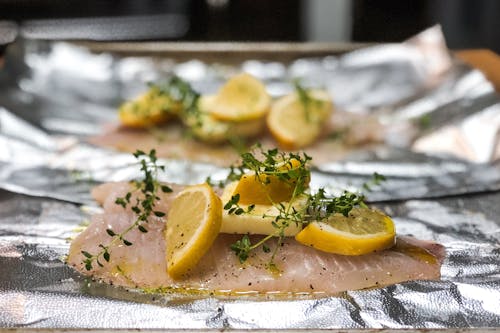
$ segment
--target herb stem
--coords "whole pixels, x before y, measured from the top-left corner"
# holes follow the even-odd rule
[[[132,182],[136,187],[134,190],[127,192],[125,196],[116,198],[115,203],[121,206],[125,209],[131,204],[132,194],[137,191],[141,192],[135,199],[135,204],[129,207],[136,216],[135,221],[120,233],[117,233],[111,229],[106,229],[107,234],[113,239],[106,245],[99,244],[100,251],[96,254],[92,254],[86,251],[81,251],[85,258],[83,261],[87,270],[91,270],[95,261],[99,266],[104,267],[99,258],[103,258],[106,262],[110,262],[110,248],[115,245],[120,241],[127,246],[131,246],[134,244],[125,238],[128,233],[137,228],[141,232],[146,233],[148,231],[144,225],[147,224],[152,215],[159,217],[165,216],[165,212],[155,210],[156,201],[160,200],[158,193],[160,190],[165,193],[173,192],[168,186],[160,184],[157,179],[159,170],[164,170],[164,166],[159,166],[157,163],[156,151],[153,149],[147,154],[142,151],[138,150],[133,154],[138,160],[145,178],[141,181],[137,180]]]
[[[306,163],[312,159],[305,154],[280,153],[275,149],[264,152],[259,144],[260,153],[264,156],[264,161],[258,160],[250,151],[242,154],[242,164],[238,166],[232,166],[227,180],[239,180],[244,174],[248,175],[248,171],[253,172],[256,180],[266,186],[269,182],[269,177],[275,177],[277,181],[281,181],[293,186],[293,190],[290,198],[286,204],[281,202],[273,202],[270,193],[266,193],[269,201],[278,211],[277,215],[262,214],[262,218],[271,218],[273,226],[276,230],[253,244],[247,235],[230,246],[236,254],[242,264],[249,256],[249,252],[263,245],[264,252],[269,252],[269,248],[264,244],[273,237],[278,237],[278,242],[271,256],[269,264],[275,267],[274,261],[277,251],[285,236],[285,230],[294,222],[299,228],[313,221],[327,221],[333,214],[340,214],[347,216],[354,207],[366,207],[363,194],[345,191],[339,196],[327,196],[324,188],[320,188],[314,195],[306,193],[310,173]],[[255,205],[249,205],[246,210],[238,204],[240,196],[237,192],[225,205],[223,209],[228,210],[228,214],[234,214],[238,215],[251,213]],[[375,173],[372,180],[364,184],[365,190],[370,190],[372,186],[378,185],[385,180],[384,176]],[[300,196],[304,196],[306,202],[297,209],[295,203]]]

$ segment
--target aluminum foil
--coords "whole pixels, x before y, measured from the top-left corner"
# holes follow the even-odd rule
[[[133,98],[143,91],[146,83],[174,74],[192,83],[197,90],[203,93],[214,93],[223,81],[235,73],[246,71],[263,80],[271,95],[280,96],[293,90],[292,79],[299,78],[306,87],[318,87],[327,89],[333,97],[337,111],[374,115],[385,127],[383,140],[390,145],[408,147],[423,152],[447,152],[474,162],[488,162],[498,158],[499,99],[492,85],[480,71],[472,69],[450,56],[440,29],[434,27],[401,44],[384,45],[357,50],[341,56],[329,56],[321,58],[302,58],[286,64],[274,61],[250,59],[238,65],[227,65],[223,63],[208,63],[195,59],[183,62],[157,57],[116,56],[110,53],[93,53],[83,47],[61,42],[52,43],[31,41],[8,54],[6,62],[10,66],[0,73],[0,83],[4,88],[0,93],[2,106],[50,133],[77,135],[99,134],[103,131],[102,124],[116,120],[116,108],[124,100]]]
[[[136,161],[131,154],[102,149],[68,137],[55,137],[47,134],[4,109],[0,109],[0,118],[6,129],[22,128],[21,133],[33,133],[23,138],[12,134],[6,130],[0,137],[0,145],[5,153],[0,158],[0,187],[18,193],[54,198],[71,202],[89,204],[93,202],[89,194],[92,187],[101,182],[130,180],[140,176]],[[413,152],[407,149],[386,146],[384,145],[351,153],[345,160],[321,164],[313,168],[311,186],[313,190],[323,187],[331,194],[338,194],[344,190],[363,191],[363,184],[369,182],[375,172],[382,174],[388,179],[366,194],[368,202],[424,198],[429,198],[500,190],[500,165],[498,161],[487,164],[476,164],[457,158],[433,156]],[[165,172],[159,173],[159,180],[181,184],[194,184],[203,182],[209,177],[215,182],[226,179],[228,169],[205,163],[198,163],[181,160],[169,160],[162,159],[161,163],[165,166]]]
[[[409,328],[500,327],[500,173],[498,136],[500,125],[500,99],[484,76],[450,56],[439,28],[434,27],[401,44],[379,46],[360,50],[341,56],[300,59],[288,64],[251,58],[235,67],[196,60],[182,62],[152,57],[121,57],[107,53],[94,54],[82,47],[60,42],[51,43],[28,41],[22,47],[15,45],[9,49],[6,68],[0,72],[0,186],[0,255],[0,325],[5,327],[72,328],[301,328]],[[378,146],[358,147],[340,161],[334,160],[314,166],[311,184],[314,190],[322,185],[332,194],[344,189],[359,190],[375,171],[389,179],[366,194],[369,200],[394,217],[399,233],[437,241],[445,245],[447,252],[440,281],[414,281],[378,289],[346,292],[338,297],[308,298],[225,298],[145,294],[90,282],[63,264],[61,258],[67,253],[69,240],[96,205],[89,196],[90,188],[99,182],[132,179],[138,175],[137,165],[131,155],[85,144],[85,136],[99,133],[103,129],[96,125],[116,120],[116,107],[121,100],[132,97],[144,87],[144,83],[174,73],[191,82],[201,92],[212,92],[230,75],[241,70],[249,72],[265,81],[270,93],[276,96],[292,91],[291,78],[300,77],[306,86],[325,87],[333,94],[337,108],[344,112],[373,116],[385,126],[383,141]],[[160,180],[185,184],[203,182],[208,175],[215,180],[223,179],[229,170],[214,165],[180,160],[161,160],[167,167]]]
[[[87,214],[86,209],[69,203],[1,192],[0,227],[0,323],[3,327],[72,328],[203,328],[218,329],[237,328],[241,329],[264,328],[274,329],[309,328],[390,328],[500,327],[500,263],[498,258],[500,253],[499,193],[458,198],[431,200],[418,200],[378,205],[393,216],[400,234],[411,234],[418,238],[435,239],[446,246],[448,256],[442,267],[442,279],[438,281],[414,281],[377,289],[347,292],[337,297],[315,298],[226,298],[174,295],[146,294],[91,282],[80,276],[60,261],[69,248],[67,238],[75,234],[75,227]]]

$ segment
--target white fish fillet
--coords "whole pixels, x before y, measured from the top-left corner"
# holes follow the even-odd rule
[[[392,249],[361,256],[345,256],[325,253],[299,244],[292,238],[286,238],[274,261],[282,273],[277,274],[270,271],[267,266],[270,254],[259,250],[255,251],[245,264],[240,264],[236,256],[230,249],[230,245],[242,236],[220,234],[210,250],[186,279],[177,281],[171,279],[166,271],[165,252],[165,242],[163,231],[165,220],[161,218],[151,218],[147,226],[149,232],[144,234],[135,229],[127,235],[127,240],[133,242],[132,246],[119,245],[112,248],[110,262],[101,267],[94,266],[93,270],[89,271],[84,268],[82,250],[92,253],[99,251],[99,244],[107,244],[111,239],[104,230],[110,227],[118,233],[133,222],[134,215],[114,204],[106,205],[114,200],[116,193],[120,196],[127,192],[127,186],[123,183],[99,186],[93,193],[99,202],[104,203],[105,213],[93,216],[91,225],[72,242],[67,262],[80,272],[104,282],[126,287],[150,289],[172,289],[238,293],[255,292],[305,293],[318,292],[329,294],[335,294],[344,291],[387,285],[404,281],[420,279],[438,279],[440,275],[440,268],[444,255],[444,248],[437,243],[420,241],[412,238],[404,237],[398,238],[396,246]],[[162,208],[166,209],[174,195],[167,195],[162,201]],[[275,240],[269,244],[272,249],[276,244]]]
[[[102,134],[88,139],[92,143],[100,146],[109,147],[124,151],[134,152],[138,149],[145,151],[156,149],[157,155],[162,157],[212,163],[221,166],[229,166],[239,160],[239,154],[231,144],[221,144],[215,145],[192,139],[186,138],[180,124],[174,122],[161,128],[156,135],[150,131],[126,128],[117,126],[105,128]],[[307,148],[307,154],[312,157],[315,164],[331,162],[345,157],[354,146],[368,145],[374,142],[383,141],[384,133],[387,132],[376,119],[365,115],[361,116],[336,110],[326,125],[321,137],[313,144]],[[276,147],[276,141],[269,135],[263,135],[256,140],[266,149]],[[342,133],[342,141],[329,139],[334,133]]]

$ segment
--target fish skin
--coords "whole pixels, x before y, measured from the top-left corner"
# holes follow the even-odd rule
[[[198,265],[181,280],[174,280],[168,275],[165,257],[165,242],[163,230],[167,222],[165,218],[151,217],[146,226],[148,233],[132,230],[125,238],[134,244],[126,247],[123,243],[118,243],[110,249],[110,261],[106,262],[101,258],[102,268],[95,264],[92,270],[87,271],[83,262],[85,258],[81,251],[95,253],[99,252],[99,244],[108,244],[111,238],[106,232],[107,227],[118,233],[134,222],[134,215],[128,210],[114,204],[115,196],[123,196],[131,188],[125,183],[114,183],[110,185],[104,184],[94,190],[93,194],[98,202],[103,204],[105,213],[94,215],[88,228],[76,237],[71,244],[67,262],[82,274],[91,276],[103,282],[130,288],[154,289],[158,288],[242,292],[321,293],[333,295],[343,291],[378,287],[410,280],[432,280],[440,278],[440,267],[445,255],[443,246],[434,242],[423,241],[408,237],[398,237],[395,248],[359,256],[345,256],[326,253],[301,245],[292,238],[285,238],[276,255],[275,262],[281,273],[273,273],[267,267],[271,254],[258,249],[254,250],[246,263],[240,264],[230,245],[239,239],[241,235],[220,234],[211,248],[200,261]],[[172,194],[162,194],[161,209],[168,211],[168,207],[176,194]],[[268,245],[272,250],[277,244],[277,239],[269,241]],[[256,235],[252,240],[260,239]]]

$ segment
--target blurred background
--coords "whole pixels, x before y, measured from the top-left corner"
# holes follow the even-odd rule
[[[94,1],[56,0],[0,0],[0,44],[6,44],[17,36],[46,39],[136,40],[209,41],[295,41],[334,42],[382,42],[401,41],[432,25],[438,23],[442,25],[449,47],[453,49],[476,48],[488,48],[500,53],[500,1],[494,0],[331,0],[190,0]]]

